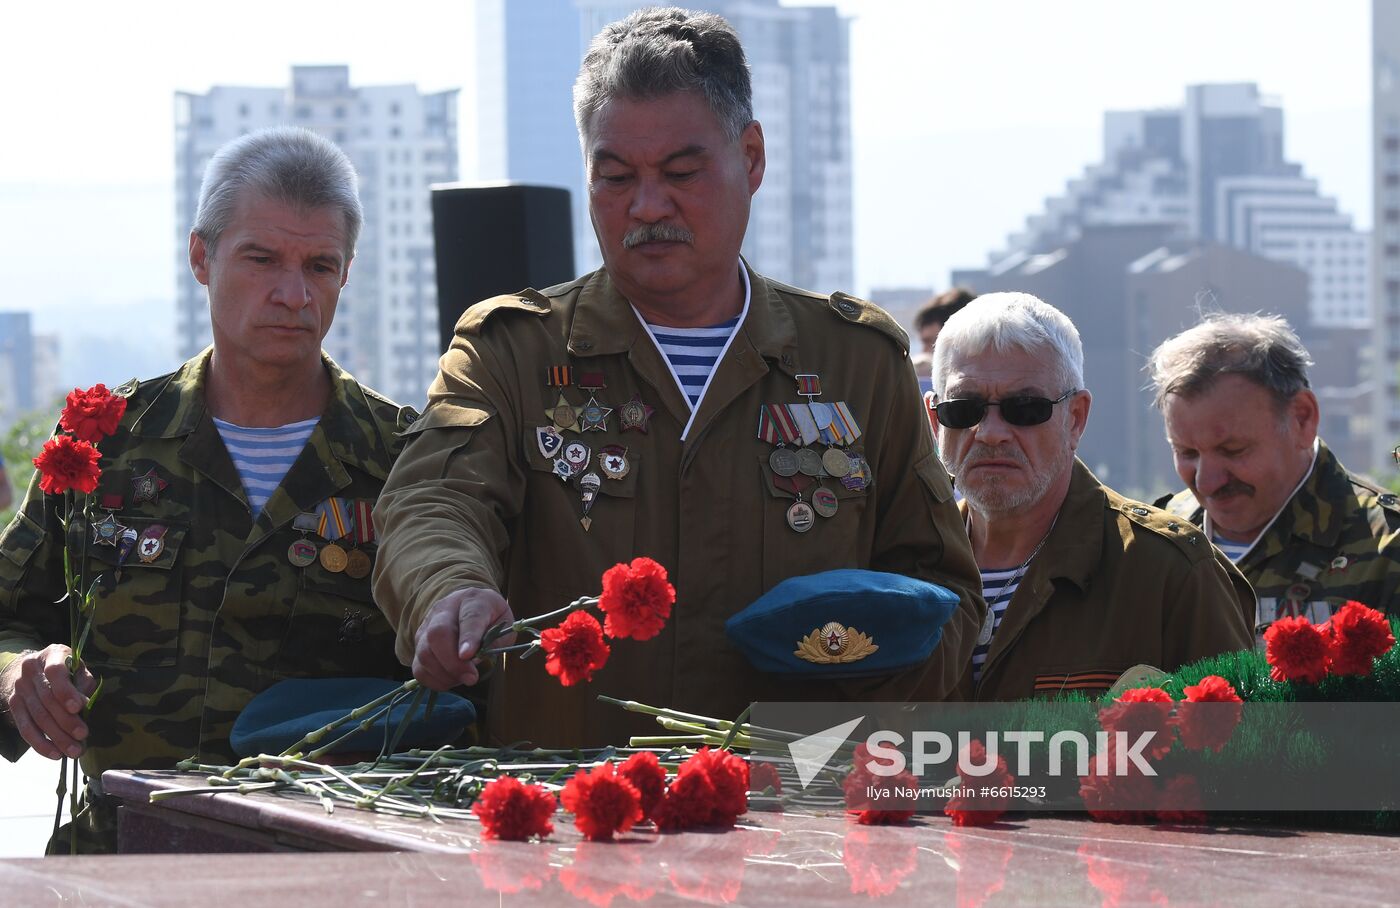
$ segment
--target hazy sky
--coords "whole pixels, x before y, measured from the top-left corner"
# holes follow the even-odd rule
[[[1155,4],[1139,0],[847,0],[837,3],[852,19],[857,292],[898,283],[942,287],[951,267],[976,265],[1031,213],[1100,155],[1102,111],[1179,104],[1188,83],[1253,80],[1286,107],[1287,151],[1363,226],[1369,226],[1369,2],[1363,0],[1180,0]],[[292,64],[348,63],[355,84],[415,82],[422,90],[462,87],[462,148],[470,155],[474,80],[471,2],[346,2],[80,2],[7,4],[0,81],[5,140],[0,147],[0,309],[34,309],[52,328],[81,306],[118,307],[117,321],[163,337],[173,314],[172,264],[177,255],[173,192],[173,92],[205,91],[213,84],[286,85]]]

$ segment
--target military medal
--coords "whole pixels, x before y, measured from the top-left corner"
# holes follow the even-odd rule
[[[323,568],[332,573],[341,573],[346,569],[348,562],[348,555],[344,548],[335,542],[331,542],[321,548],[319,555],[319,560]]]
[[[317,560],[317,550],[316,545],[304,538],[294,541],[289,547],[287,553],[288,562],[299,568],[304,568]]]
[[[613,480],[622,480],[630,471],[630,465],[626,457],[627,449],[620,445],[609,445],[602,448],[598,458],[600,467],[607,478]]]
[[[650,419],[656,410],[644,403],[639,396],[634,394],[632,398],[619,409],[621,431],[640,431],[645,435],[648,431]]]
[[[590,529],[592,521],[588,515],[595,500],[602,481],[597,473],[589,472],[582,476],[579,481],[582,503],[582,509],[583,513],[580,522],[586,532]]]
[[[546,410],[545,414],[552,422],[554,428],[559,432],[570,431],[578,432],[578,412],[569,402],[561,389],[556,405],[551,409]]]
[[[802,493],[813,481],[805,476],[797,476],[789,477],[775,476],[772,481],[774,486],[781,491],[792,493],[795,497],[793,504],[787,509],[786,520],[790,528],[799,533],[804,533],[810,530],[815,522],[814,510],[810,504],[803,500]]]
[[[849,454],[850,471],[839,479],[845,488],[855,491],[863,491],[869,484],[869,477],[868,464],[860,454]]]
[[[800,435],[797,425],[787,408],[780,404],[771,404],[760,407],[757,435],[759,439],[776,446],[769,458],[770,468],[779,476],[792,476],[798,472],[798,462],[796,453],[786,445],[796,444],[799,440]]]
[[[93,541],[94,545],[104,545],[116,547],[119,538],[126,527],[118,522],[114,514],[110,510],[103,519],[92,524]]]
[[[563,459],[572,469],[572,473],[576,473],[582,470],[589,462],[591,455],[591,450],[589,446],[576,440],[566,445],[563,454]]]
[[[822,465],[826,473],[837,478],[846,477],[851,471],[851,462],[849,456],[838,447],[830,447],[821,456]]]
[[[168,528],[159,524],[152,524],[141,533],[136,545],[136,551],[141,563],[152,563],[161,555],[165,547],[164,537]]]
[[[158,475],[156,468],[153,466],[146,474],[132,478],[132,499],[134,504],[151,503],[158,503],[160,493],[168,487],[169,483]]]
[[[536,441],[542,456],[548,459],[554,457],[563,444],[563,437],[553,425],[535,428]]]
[[[368,552],[362,547],[372,543],[375,537],[372,513],[373,502],[366,500],[356,500],[353,507],[353,537],[356,545],[347,554],[346,575],[355,580],[364,579],[370,574],[373,562]]]
[[[792,476],[799,472],[799,465],[797,456],[791,449],[784,447],[779,447],[770,454],[769,461],[770,468],[777,474],[781,476]]]
[[[357,610],[347,608],[344,612],[342,621],[339,630],[339,642],[344,645],[362,642],[365,636],[364,628],[366,619],[365,615]]]
[[[796,460],[799,471],[806,476],[817,477],[825,475],[821,457],[813,449],[804,447],[796,451]]]
[[[608,415],[612,413],[612,409],[601,405],[592,395],[583,408],[580,415],[580,432],[595,431],[606,431],[607,427],[606,422]]]
[[[834,492],[829,489],[822,487],[814,491],[812,497],[812,505],[817,515],[826,518],[834,516],[838,509],[838,500]]]

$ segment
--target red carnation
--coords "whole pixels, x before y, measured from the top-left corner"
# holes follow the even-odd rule
[[[968,796],[956,795],[948,800],[943,812],[959,827],[991,825],[1004,814],[1010,801],[1009,795],[989,794]],[[972,740],[959,763],[960,788],[975,790],[1012,787],[1016,779],[1009,771],[1004,757],[998,755],[996,767],[988,775],[974,776],[964,772],[963,767],[973,765],[984,766],[988,760],[985,745],[979,740]]]
[[[80,440],[95,444],[115,432],[127,405],[126,399],[113,396],[103,384],[99,383],[86,390],[73,389],[69,394],[58,424]]]
[[[638,557],[629,564],[620,563],[607,570],[602,577],[602,593],[599,600],[599,608],[605,613],[605,630],[608,636],[615,638],[628,637],[639,640],[651,639],[660,632],[670,614],[675,598],[675,588],[668,582],[665,568],[648,557]]]
[[[1328,623],[1331,631],[1329,654],[1331,672],[1340,675],[1356,675],[1365,676],[1371,674],[1375,659],[1390,650],[1395,643],[1387,618],[1376,610],[1356,601],[1347,601]]]
[[[861,825],[888,825],[904,823],[916,813],[917,798],[908,793],[918,790],[919,782],[910,772],[902,771],[893,775],[876,775],[871,768],[888,765],[875,761],[864,743],[856,747],[853,759],[853,768],[843,782],[843,792],[847,812]]]
[[[640,805],[644,819],[651,819],[665,794],[666,784],[666,771],[660,764],[657,755],[650,751],[642,751],[631,756],[618,767],[618,774],[628,780],[638,791],[640,798]]]
[[[700,827],[732,827],[739,816],[747,811],[748,765],[743,759],[729,752],[706,747],[699,750],[681,765],[654,817],[659,828],[664,831],[676,831]]]
[[[1100,774],[1097,755],[1090,765],[1090,774],[1080,778],[1080,795],[1089,814],[1096,821],[1118,823],[1138,823],[1147,821],[1159,803],[1159,793],[1154,779],[1143,774],[1131,759],[1127,759],[1124,774],[1118,772],[1118,751],[1115,740],[1111,738],[1105,752],[1108,772]]]
[[[1198,782],[1194,776],[1182,774],[1175,777],[1166,782],[1159,796],[1159,805],[1155,811],[1158,820],[1165,823],[1184,824],[1204,824],[1208,818],[1202,806],[1202,800]]]
[[[1326,676],[1329,663],[1330,632],[1326,629],[1313,624],[1302,616],[1281,618],[1272,623],[1264,633],[1267,662],[1271,666],[1270,677],[1276,681],[1296,681],[1316,684]]]
[[[40,487],[45,494],[60,494],[72,489],[84,494],[90,494],[96,489],[100,476],[98,451],[91,443],[60,434],[45,442],[40,454],[33,461],[41,476]]]
[[[566,784],[559,799],[564,809],[575,815],[575,825],[588,840],[609,840],[616,834],[625,832],[643,819],[640,794],[635,786],[625,777],[617,774],[609,761],[593,770],[577,772]]]
[[[555,796],[542,786],[522,783],[512,776],[501,776],[486,785],[471,808],[482,822],[485,838],[524,842],[533,836],[548,837],[553,831],[551,817],[556,807]]]
[[[1141,751],[1150,759],[1159,759],[1170,751],[1174,741],[1171,718],[1173,701],[1165,691],[1157,688],[1129,689],[1115,699],[1115,705],[1099,710],[1099,719],[1102,726],[1113,737],[1116,732],[1126,733],[1128,743],[1137,741],[1141,735],[1148,733],[1153,735],[1150,744]]]
[[[557,627],[544,630],[541,635],[541,645],[546,655],[546,672],[559,678],[564,687],[591,680],[594,672],[602,668],[607,661],[610,651],[603,637],[603,630],[597,619],[586,611],[578,610],[573,612]]]
[[[1204,678],[1196,685],[1184,687],[1185,701],[1178,704],[1175,724],[1183,745],[1191,751],[1210,749],[1219,752],[1230,739],[1241,718],[1243,706],[1242,701],[1235,689],[1223,677],[1212,675]]]
[[[750,765],[750,790],[756,793],[762,793],[771,787],[775,795],[780,795],[783,790],[781,778],[774,764],[767,762],[757,762]]]

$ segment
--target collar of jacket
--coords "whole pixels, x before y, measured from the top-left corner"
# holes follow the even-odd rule
[[[321,359],[331,378],[332,395],[317,427],[337,460],[351,464],[381,480],[387,477],[390,464],[381,453],[388,449],[386,440],[377,436],[377,424],[357,382],[322,350]],[[169,378],[131,426],[132,436],[155,438],[173,438],[192,435],[204,423],[207,412],[205,389],[207,370],[213,351],[212,345],[187,362]]]
[[[1346,521],[1347,509],[1341,504],[1353,495],[1350,479],[1346,471],[1324,442],[1319,439],[1317,459],[1310,475],[1246,558],[1251,561],[1256,557],[1269,558],[1291,546],[1291,538],[1327,549],[1337,546]]]
[[[568,348],[571,354],[581,357],[622,353],[630,349],[644,330],[629,301],[619,292],[605,269],[600,269],[588,278],[578,297],[570,329]],[[751,289],[749,312],[730,351],[736,350],[742,339],[765,358],[776,360],[785,372],[796,374],[797,329],[790,313],[780,302],[774,286],[741,259],[740,263],[748,272]]]

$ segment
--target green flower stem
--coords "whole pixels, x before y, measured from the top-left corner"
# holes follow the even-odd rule
[[[416,690],[420,683],[415,679],[411,679],[396,690],[383,695],[368,703],[353,710],[347,715],[309,733],[302,739],[283,752],[281,756],[299,756],[304,753],[303,748],[318,744],[326,735],[350,722],[360,720],[369,713],[379,708],[397,696]]]

